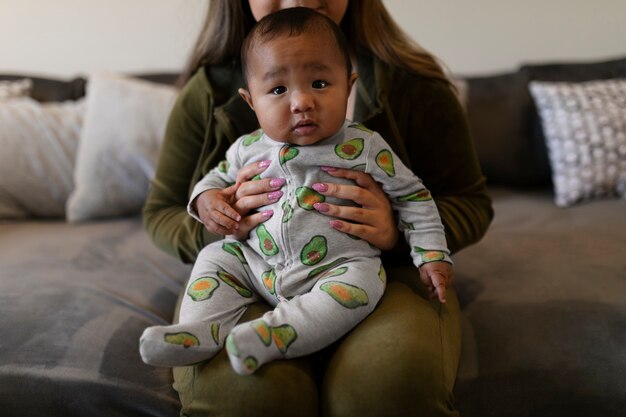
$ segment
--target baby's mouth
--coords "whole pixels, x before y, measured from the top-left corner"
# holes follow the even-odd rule
[[[297,122],[295,127],[297,128],[302,127],[316,126],[316,123],[309,119],[305,119]]]
[[[314,122],[310,120],[303,120],[298,122],[297,122],[293,130],[297,134],[302,135],[306,135],[310,134],[317,128],[317,124]]]

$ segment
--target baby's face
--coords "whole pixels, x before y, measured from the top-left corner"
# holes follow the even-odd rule
[[[348,77],[346,64],[330,34],[315,37],[307,35],[289,37],[282,36],[257,45],[250,53],[248,59],[248,91],[241,91],[243,97],[255,111],[262,129],[274,140],[299,145],[311,145],[336,133],[341,127],[345,119],[348,95],[355,76]]]

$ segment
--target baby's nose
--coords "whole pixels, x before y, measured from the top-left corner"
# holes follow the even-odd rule
[[[291,109],[293,113],[300,113],[309,111],[313,108],[314,104],[314,100],[310,94],[300,92],[295,94],[292,96]]]

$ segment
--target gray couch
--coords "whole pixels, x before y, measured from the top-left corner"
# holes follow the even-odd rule
[[[626,405],[626,201],[615,199],[598,200],[563,209],[555,207],[550,181],[550,170],[539,118],[527,90],[530,79],[582,81],[587,79],[626,77],[626,59],[592,64],[526,66],[513,73],[468,79],[468,115],[484,170],[488,178],[497,216],[483,241],[456,254],[456,284],[463,313],[463,351],[456,388],[456,405],[464,417],[624,416]],[[36,219],[0,222],[0,358],[0,413],[4,416],[177,416],[178,402],[169,371],[143,365],[138,354],[137,339],[145,326],[169,321],[188,269],[152,246],[136,216],[69,225],[60,219]],[[35,79],[34,96],[42,101],[76,99],[84,93],[84,80],[62,81]],[[155,81],[172,81],[157,76]]]
[[[488,178],[496,215],[484,240],[456,255],[457,287],[463,311],[463,354],[456,387],[456,401],[462,416],[555,416],[626,416],[626,200],[610,199],[581,203],[565,209],[555,207],[551,181],[551,171],[541,120],[527,87],[532,80],[581,82],[599,79],[626,78],[626,58],[603,62],[522,66],[517,72],[469,79],[468,116],[483,169]]]

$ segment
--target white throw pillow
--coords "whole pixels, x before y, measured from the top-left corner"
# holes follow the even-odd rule
[[[40,103],[28,97],[23,97],[0,102],[0,219],[12,219],[34,217],[64,217],[66,201],[73,187],[74,162],[83,119],[84,101],[70,101],[62,103]]]
[[[150,181],[153,176],[166,124],[177,93],[176,88],[110,73],[98,73],[88,76],[85,118],[78,151],[74,175],[75,187],[67,203],[67,220],[71,222],[138,213],[146,198]]]
[[[626,79],[616,79],[577,83],[555,82],[531,82],[530,89],[540,115],[549,153],[555,190],[555,201],[558,206],[567,207],[581,201],[604,197],[618,196],[622,198],[626,197]]]

